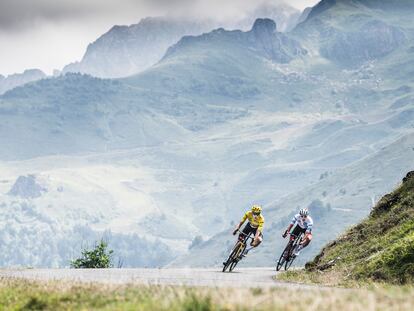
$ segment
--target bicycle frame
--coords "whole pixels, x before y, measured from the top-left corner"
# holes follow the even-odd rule
[[[285,270],[288,270],[295,258],[292,254],[293,251],[297,245],[301,242],[304,235],[305,234],[301,233],[298,235],[290,234],[289,239],[289,240],[278,261],[276,266],[276,270],[279,271],[281,267],[285,264]]]
[[[230,273],[231,272],[242,258],[241,256],[245,250],[247,246],[247,242],[250,238],[253,242],[255,238],[251,237],[252,233],[246,234],[241,231],[238,228],[237,232],[241,233],[240,234],[237,241],[234,246],[223,268],[224,273],[228,266],[229,268]]]
[[[245,233],[239,230],[236,231],[238,231],[240,235],[239,234],[238,240],[233,248],[234,250],[237,247],[238,243],[241,243],[242,246],[241,249],[243,252],[247,246],[247,242],[250,238],[253,242],[254,241],[254,237],[250,236],[252,235],[251,231],[249,234],[245,234]],[[242,239],[241,237],[242,235]]]
[[[297,244],[297,240],[300,243],[302,241],[303,233],[301,233],[298,235],[290,234],[289,240],[291,243],[291,241],[295,242],[292,244]]]
[[[244,242],[250,238],[252,240],[254,240],[254,237],[252,237],[252,232],[251,232],[248,234],[246,234],[239,229],[236,231],[240,233],[240,235],[245,236],[244,237],[243,242]],[[238,238],[240,242],[240,236]]]

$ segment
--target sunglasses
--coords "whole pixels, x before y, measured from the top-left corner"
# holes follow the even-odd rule
[[[260,212],[253,212],[253,215],[257,215],[256,216],[260,215]]]

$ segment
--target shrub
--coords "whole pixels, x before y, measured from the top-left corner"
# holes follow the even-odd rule
[[[102,240],[97,244],[95,245],[94,249],[90,250],[86,249],[82,250],[82,257],[71,261],[71,267],[76,269],[83,268],[109,268],[113,267],[112,258],[113,254],[113,250],[108,250],[108,243]]]

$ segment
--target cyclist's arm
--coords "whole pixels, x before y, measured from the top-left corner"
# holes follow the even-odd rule
[[[287,229],[288,233],[297,222],[297,217],[299,216],[295,215],[292,219],[292,220]]]
[[[258,229],[256,230],[255,239],[259,238],[260,234],[263,232],[264,222],[264,217],[260,222],[259,220]]]
[[[309,217],[308,223],[306,231],[306,234],[311,234],[313,227],[313,222],[312,218]]]
[[[290,231],[297,221],[297,215],[295,215],[292,220],[288,227],[287,226],[286,233],[287,233],[291,232]]]
[[[239,224],[237,226],[236,224],[235,231],[236,231],[240,229],[240,228],[246,220],[248,217],[248,212],[246,212],[243,217]]]
[[[313,222],[312,218],[309,217],[307,224],[307,226],[304,237],[301,242],[302,246],[303,244],[305,248],[306,247],[312,239],[312,234]]]

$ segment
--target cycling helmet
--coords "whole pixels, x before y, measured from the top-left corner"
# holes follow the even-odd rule
[[[262,210],[261,206],[257,205],[253,205],[251,210],[252,212],[252,213],[256,214],[260,214]]]
[[[301,216],[305,217],[309,215],[309,210],[306,208],[304,208],[299,211],[300,216]]]

